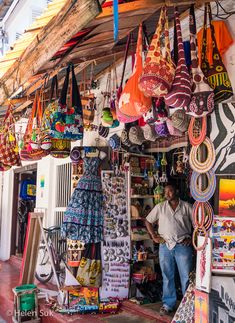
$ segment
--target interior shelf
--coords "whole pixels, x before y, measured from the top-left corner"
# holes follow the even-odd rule
[[[139,198],[142,199],[140,198],[145,199],[150,198],[154,198],[154,195],[132,195],[131,197],[132,199],[137,198]]]

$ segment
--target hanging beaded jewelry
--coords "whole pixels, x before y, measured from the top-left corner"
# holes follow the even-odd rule
[[[201,174],[194,171],[192,173],[190,184],[190,191],[192,196],[196,201],[203,202],[207,202],[213,195],[215,191],[216,187],[216,177],[213,169],[212,169],[205,173],[208,179],[208,186],[203,190],[199,189],[198,183],[198,179]]]
[[[200,145],[205,139],[206,135],[207,123],[207,117],[205,116],[201,118],[198,118],[193,117],[191,118],[188,130],[188,134],[191,145],[196,146],[196,145]],[[197,129],[196,124],[197,121],[198,123],[198,119],[200,119],[201,123],[201,129]],[[197,132],[199,132],[199,136],[195,136],[196,131]]]
[[[200,145],[194,146],[192,146],[189,157],[189,161],[191,168],[195,171],[199,173],[205,173],[210,170],[213,166],[215,162],[216,158],[216,155],[214,146],[211,140],[210,140],[207,136],[203,142],[207,149],[207,157],[205,161],[204,162],[200,162],[198,159],[198,157],[199,153],[198,153]]]

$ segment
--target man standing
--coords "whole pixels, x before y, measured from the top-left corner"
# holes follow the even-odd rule
[[[189,279],[189,275],[192,265],[192,249],[191,244],[192,222],[192,206],[188,203],[183,201],[178,198],[177,189],[174,184],[167,184],[165,187],[165,197],[166,201],[156,205],[148,215],[146,219],[146,227],[154,242],[159,243],[163,238],[165,242],[160,244],[159,249],[159,258],[163,279],[163,306],[161,307],[160,314],[163,315],[170,312],[174,309],[177,300],[175,284],[175,264],[177,265],[181,283],[182,293],[184,294],[187,288]],[[153,224],[157,222],[158,224],[158,232],[161,238],[156,235]]]

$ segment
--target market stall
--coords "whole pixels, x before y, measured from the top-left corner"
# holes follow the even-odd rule
[[[21,81],[25,87],[21,93],[22,97],[10,100],[3,121],[1,132],[0,165],[3,173],[26,161],[43,161],[48,158],[69,160],[70,172],[65,173],[63,180],[69,177],[69,191],[61,223],[61,252],[45,245],[40,249],[41,255],[50,254],[48,262],[38,262],[37,277],[41,282],[48,282],[53,275],[49,265],[55,251],[60,267],[52,266],[63,299],[51,302],[50,306],[57,312],[73,314],[100,313],[117,313],[122,302],[128,299],[143,306],[160,303],[165,291],[166,278],[162,268],[161,249],[170,244],[165,235],[159,232],[160,222],[149,220],[154,207],[167,205],[166,186],[177,187],[176,208],[184,202],[190,210],[190,228],[182,240],[178,239],[173,246],[182,244],[190,237],[190,243],[183,246],[194,249],[191,255],[193,273],[187,279],[187,290],[182,292],[182,272],[178,263],[173,274],[175,297],[180,304],[178,308],[166,309],[166,314],[176,310],[172,322],[180,322],[188,316],[188,322],[218,322],[224,314],[231,322],[235,316],[232,292],[234,281],[234,237],[235,223],[233,219],[235,210],[233,156],[235,106],[233,102],[233,82],[223,55],[233,43],[233,33],[222,19],[211,22],[215,16],[220,19],[227,11],[217,3],[211,2],[202,5],[194,1],[181,1],[176,8],[170,0],[166,7],[164,1],[137,1],[106,1],[101,9],[98,0],[89,15],[83,6],[76,4],[73,12],[68,11],[69,15],[65,23],[47,57],[35,58],[29,49],[24,52],[21,65],[16,60],[10,69],[17,69],[13,74],[4,73],[1,101],[3,105],[7,95],[16,95],[16,87],[12,90],[11,81],[15,73],[22,73]],[[46,40],[50,43],[58,28],[54,20],[53,32],[44,35],[44,41],[30,45],[33,51],[44,48]],[[31,104],[25,131],[19,126],[22,111]],[[76,28],[68,27],[69,22],[74,22],[77,10],[80,14],[86,14]],[[29,66],[34,58],[36,65],[23,74],[24,66]],[[220,33],[226,33],[223,50],[221,44]],[[202,26],[197,13],[203,11]],[[53,245],[53,238],[50,234],[49,246]],[[58,230],[55,236],[56,244],[60,234]],[[69,31],[66,35],[62,33],[67,27]],[[182,227],[188,221],[183,218]]]

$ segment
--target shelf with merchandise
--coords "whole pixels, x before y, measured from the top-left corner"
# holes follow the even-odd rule
[[[154,198],[154,195],[133,195],[129,198],[134,199],[143,199]]]

